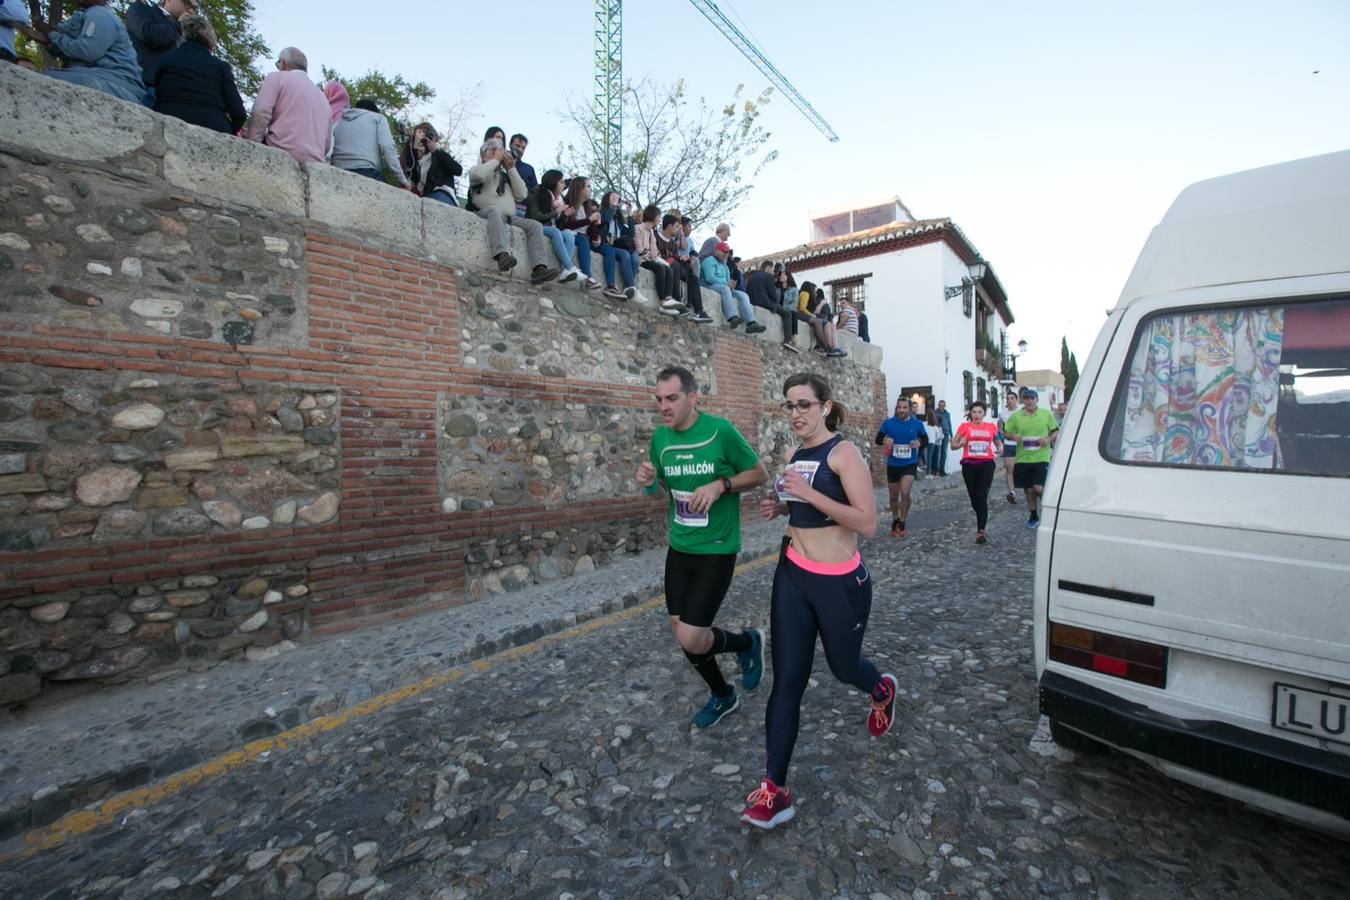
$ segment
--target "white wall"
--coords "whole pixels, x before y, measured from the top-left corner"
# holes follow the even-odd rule
[[[887,406],[892,407],[901,387],[932,384],[936,399],[945,400],[955,426],[963,416],[963,371],[971,371],[974,377],[990,377],[977,368],[975,357],[975,318],[963,315],[961,296],[944,300],[944,285],[958,285],[969,270],[945,243],[935,242],[892,252],[810,269],[793,268],[798,285],[807,280],[819,285],[829,280],[872,272],[866,283],[866,304],[871,340],[887,348],[881,367],[886,380]],[[954,471],[959,464],[954,454],[948,454],[948,468]],[[1002,319],[995,316],[997,331],[1003,330]]]

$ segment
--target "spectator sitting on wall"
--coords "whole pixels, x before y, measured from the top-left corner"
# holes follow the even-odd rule
[[[537,188],[539,183],[535,171],[531,165],[523,162],[524,151],[528,145],[528,138],[518,133],[512,136],[508,145],[509,152],[516,157],[517,165],[517,170],[526,185],[528,192],[533,193]],[[519,216],[526,213],[522,204],[518,209]]]
[[[691,312],[689,318],[698,323],[707,323],[713,320],[707,315],[702,300],[699,261],[692,248],[692,220],[686,216],[680,216],[676,225],[670,231],[673,248],[673,260],[672,267],[678,269],[677,280],[684,284],[686,291],[686,305]]]
[[[324,162],[329,154],[331,145],[331,108],[325,95],[307,76],[307,57],[295,47],[288,47],[280,52],[276,65],[277,69],[265,78],[256,97],[246,132],[247,139],[288,152],[297,162]]]
[[[840,300],[840,307],[837,319],[837,329],[855,336],[859,335],[860,324],[857,310],[849,296],[845,295]]]
[[[117,15],[106,7],[106,0],[76,0],[82,8],[56,26],[18,26],[18,30],[31,40],[48,46],[50,52],[66,65],[64,69],[44,69],[45,75],[70,83],[93,89],[133,103],[144,103],[145,90],[140,67],[126,29]]]
[[[726,263],[732,248],[724,243],[714,244],[712,255],[702,260],[700,265],[702,284],[718,293],[721,299],[722,309],[729,328],[736,329],[744,320],[747,335],[762,332],[767,329],[755,320],[748,295],[744,292],[732,289],[730,285],[730,273]]]
[[[205,16],[190,14],[182,17],[177,24],[181,26],[184,39],[182,44],[159,57],[154,68],[155,110],[160,113],[173,116],[195,125],[223,133],[234,134],[243,126],[247,118],[230,63],[213,55],[218,45],[212,25]]]
[[[322,89],[330,107],[330,125],[336,125],[344,111],[350,107],[350,98],[347,90],[336,78],[325,83]]]
[[[181,19],[188,14],[195,14],[198,10],[197,0],[165,0],[157,6],[145,0],[134,0],[125,11],[126,28],[142,72],[143,80],[147,86],[153,85],[156,65],[165,54],[179,46],[185,38],[182,32]],[[153,88],[147,95],[147,105],[153,106]]]
[[[564,206],[561,190],[562,172],[556,169],[546,171],[543,184],[537,186],[529,192],[525,204],[527,217],[540,223],[545,237],[550,241],[559,260],[561,270],[557,281],[569,282],[581,275],[583,270],[573,263],[573,253],[577,250],[572,231],[564,232],[558,225],[558,218]],[[587,247],[587,271],[589,271],[589,247]]]
[[[740,264],[742,259],[738,256],[732,255],[729,259],[728,266],[731,277],[731,283],[734,289],[748,293],[746,275],[741,268]]]
[[[0,0],[0,62],[18,63],[19,58],[16,53],[15,44],[16,28],[31,26],[30,14],[25,0]]]
[[[800,287],[797,304],[797,311],[805,315],[811,326],[817,342],[815,349],[827,356],[840,357],[848,355],[837,347],[834,322],[830,314],[829,305],[825,304],[823,291],[816,288],[812,282],[806,281]]]
[[[698,254],[700,261],[713,257],[716,245],[720,243],[728,243],[732,231],[727,223],[719,223],[715,230],[715,235],[705,240]]]
[[[685,237],[681,229],[679,216],[676,212],[665,214],[661,221],[661,227],[656,236],[657,247],[662,257],[671,270],[673,281],[673,298],[686,306],[683,316],[697,323],[707,323],[712,319],[704,312],[697,270],[688,261],[685,245]]]
[[[643,209],[641,220],[634,228],[635,243],[641,267],[653,273],[660,312],[677,317],[686,309],[675,297],[677,276],[673,268],[665,259],[657,242],[657,223],[661,214],[658,206],[651,204]]]
[[[388,119],[382,114],[373,100],[361,99],[353,107],[342,111],[333,129],[330,161],[334,166],[380,182],[384,181],[383,168],[388,168],[403,187],[408,188],[412,184],[401,168]]]
[[[536,221],[515,216],[516,203],[528,197],[526,187],[515,169],[515,158],[506,152],[503,142],[494,138],[485,142],[480,149],[479,164],[470,170],[470,200],[479,216],[486,221],[490,252],[500,271],[509,272],[516,264],[516,259],[509,251],[508,225],[517,225],[525,231],[527,242],[527,253],[531,267],[531,283],[537,285],[558,277],[559,270],[546,264],[548,251],[541,224]]]
[[[637,255],[633,227],[625,211],[626,204],[622,203],[617,191],[609,191],[602,195],[599,207],[601,218],[600,228],[601,240],[600,251],[603,258],[603,268],[606,286],[603,294],[610,299],[638,299],[642,302],[650,302],[644,297],[640,297],[636,285],[639,260]],[[616,265],[624,286],[621,292],[616,285]]]
[[[598,210],[588,211],[586,206],[595,204],[591,196],[591,185],[589,179],[582,176],[574,176],[567,184],[557,222],[565,237],[571,236],[574,249],[573,257],[585,277],[583,289],[589,291],[601,286],[593,276],[592,252],[598,250],[600,217]],[[596,231],[592,237],[591,228]]]
[[[438,145],[439,135],[429,123],[423,122],[414,127],[412,136],[405,144],[400,159],[402,170],[412,183],[414,192],[426,199],[430,199],[457,207],[455,179],[463,173],[462,165]]]
[[[774,263],[770,260],[764,260],[756,271],[750,273],[747,279],[747,293],[752,305],[768,310],[779,316],[782,322],[783,336],[782,346],[793,353],[799,352],[793,342],[796,326],[796,321],[791,311],[785,308],[778,300],[778,290],[773,271]]]

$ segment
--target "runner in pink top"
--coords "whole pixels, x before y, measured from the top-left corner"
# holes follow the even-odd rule
[[[976,543],[982,544],[986,542],[985,530],[988,516],[988,494],[994,477],[995,461],[1001,443],[998,436],[999,430],[996,423],[984,421],[986,410],[985,404],[975,400],[968,410],[969,420],[961,424],[951,442],[951,449],[964,449],[961,465],[963,477],[977,521]]]
[[[324,93],[309,78],[306,71],[307,61],[303,53],[294,48],[284,48],[277,61],[277,70],[265,78],[258,92],[246,130],[247,139],[288,152],[297,162],[324,162],[330,150],[332,134],[332,110]]]

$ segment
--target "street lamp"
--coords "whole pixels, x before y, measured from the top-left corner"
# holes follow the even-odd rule
[[[1019,355],[1025,355],[1028,348],[1028,342],[1024,339],[1020,339],[1017,344],[1018,353],[1008,353],[1008,358],[1005,362],[1004,367],[1004,383],[1010,383],[1015,384],[1016,380],[1016,361]]]
[[[960,285],[944,287],[945,299],[949,300],[959,295],[963,296],[963,312],[968,317],[972,315],[972,304],[973,288],[986,275],[989,266],[982,258],[977,256],[968,266],[969,275],[962,277]]]

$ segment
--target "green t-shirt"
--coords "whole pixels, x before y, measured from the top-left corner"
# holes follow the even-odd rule
[[[700,412],[690,428],[679,432],[663,425],[653,434],[649,449],[649,458],[669,496],[669,534],[671,547],[684,553],[710,555],[738,553],[740,549],[740,512],[738,494],[724,494],[703,514],[693,513],[687,505],[690,494],[703,485],[753,468],[758,462],[758,456],[728,420]]]
[[[1034,413],[1029,414],[1023,409],[1019,409],[1009,416],[1003,426],[1005,438],[1017,440],[1015,464],[1050,462],[1051,450],[1048,439],[1050,434],[1058,428],[1053,416],[1047,409],[1038,407]],[[1040,438],[1040,446],[1033,448],[1026,447],[1024,438]]]

